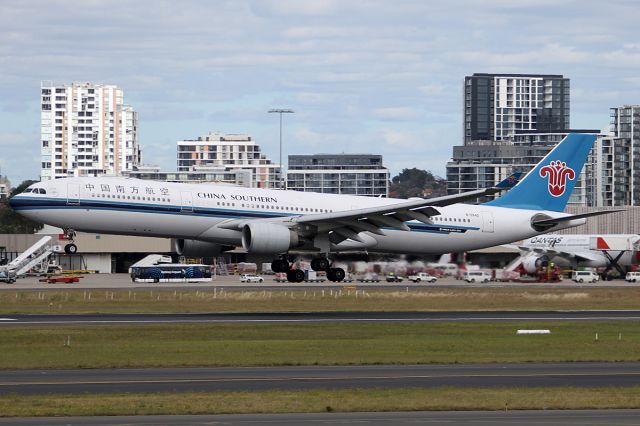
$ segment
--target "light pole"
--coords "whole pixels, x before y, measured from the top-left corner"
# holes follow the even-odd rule
[[[284,170],[282,160],[282,113],[294,113],[294,111],[290,109],[270,109],[268,113],[279,113],[279,159],[281,178],[281,189],[285,189],[284,180]]]

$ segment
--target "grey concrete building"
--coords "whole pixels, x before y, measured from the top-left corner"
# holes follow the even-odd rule
[[[560,75],[530,74],[500,74],[476,73],[464,79],[464,119],[463,140],[464,144],[479,140],[504,141],[518,131],[533,131],[551,133],[561,132],[570,128],[570,80]]]
[[[315,155],[290,155],[288,158],[287,189],[300,191],[371,196],[388,196],[389,180],[389,170],[383,166],[383,159],[381,155],[359,154],[317,154]]]

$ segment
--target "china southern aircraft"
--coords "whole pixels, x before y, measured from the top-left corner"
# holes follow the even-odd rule
[[[460,204],[506,189],[513,177],[495,187],[429,199],[406,200],[245,188],[212,184],[189,184],[158,182],[114,177],[65,178],[37,183],[10,199],[10,205],[23,215],[37,221],[63,228],[70,242],[64,249],[71,254],[78,249],[72,241],[76,231],[175,238],[178,253],[195,256],[210,256],[241,245],[248,253],[274,254],[273,272],[286,272],[290,281],[301,282],[304,275],[302,271],[291,268],[286,255],[290,252],[310,252],[317,253],[310,266],[315,270],[324,270],[331,281],[342,281],[346,271],[331,266],[328,254],[342,251],[359,251],[413,254],[437,254],[466,251],[508,243],[552,231],[584,224],[587,217],[603,213],[572,215],[562,213],[595,139],[592,135],[570,134],[547,155],[523,180],[501,197],[480,205]]]

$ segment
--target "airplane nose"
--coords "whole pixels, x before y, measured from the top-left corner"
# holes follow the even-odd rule
[[[16,209],[16,208],[24,205],[24,199],[20,197],[12,196],[14,197],[9,198],[8,202],[10,206],[14,209]]]

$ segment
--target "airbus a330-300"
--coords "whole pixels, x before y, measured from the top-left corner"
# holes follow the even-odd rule
[[[272,268],[276,272],[286,272],[290,281],[302,281],[303,271],[292,269],[286,254],[298,252],[315,253],[311,265],[313,269],[326,271],[329,280],[340,281],[346,276],[344,269],[332,267],[329,255],[336,252],[355,251],[413,254],[435,254],[466,251],[513,242],[544,233],[583,224],[587,217],[604,212],[570,215],[563,212],[595,139],[594,135],[570,134],[561,142],[529,173],[511,189],[518,176],[513,175],[494,187],[429,199],[394,199],[249,188],[212,184],[191,184],[148,181],[118,177],[72,177],[36,183],[10,199],[10,204],[21,214],[34,220],[63,228],[71,242],[64,249],[72,254],[78,249],[73,242],[75,231],[175,238],[178,253],[193,256],[213,256],[222,251],[241,246],[249,253],[273,254]],[[501,197],[480,205],[462,204],[508,189]]]

